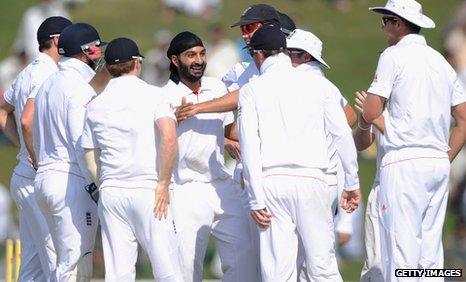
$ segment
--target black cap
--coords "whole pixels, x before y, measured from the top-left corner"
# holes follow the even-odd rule
[[[144,58],[140,53],[139,49],[137,45],[132,39],[126,38],[120,37],[122,38],[117,38],[109,42],[109,43],[105,51],[105,62],[110,65],[115,64],[126,62],[136,58],[140,57]]]
[[[40,44],[50,39],[52,35],[57,35],[61,34],[62,30],[68,26],[69,26],[73,23],[71,21],[63,17],[59,16],[54,16],[46,19],[42,22],[37,31],[37,40],[39,44]]]
[[[202,40],[196,35],[195,34],[188,31],[183,31],[185,32],[178,33],[172,40],[167,51],[167,57],[169,58],[173,55],[178,55],[187,50],[194,47],[199,46],[204,46]]]
[[[100,37],[96,29],[92,26],[88,24],[84,23],[76,23],[67,27],[63,30],[59,39],[58,46],[58,53],[65,56],[69,57],[77,54],[90,47],[89,45],[95,45],[100,46],[106,44],[100,40]]]
[[[283,33],[288,36],[290,33],[296,29],[296,26],[293,20],[287,15],[283,13],[279,12],[278,13],[279,15],[280,27]]]
[[[281,31],[279,27],[275,26],[263,26],[254,33],[249,44],[249,47],[255,50],[279,50],[286,47],[286,38],[285,34]]]
[[[239,21],[231,26],[232,27],[251,24],[252,23],[270,21],[275,21],[279,24],[279,16],[276,10],[272,7],[266,4],[257,4],[248,7],[242,14]]]

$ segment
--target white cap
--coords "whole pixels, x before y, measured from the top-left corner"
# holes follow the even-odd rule
[[[377,13],[386,14],[390,12],[418,26],[424,28],[435,28],[435,24],[433,20],[426,16],[422,12],[422,7],[419,3],[414,0],[388,0],[387,4],[383,7],[373,7],[368,9]]]
[[[300,29],[296,29],[287,37],[287,48],[300,49],[305,51],[313,57],[322,64],[328,68],[330,68],[328,64],[322,59],[322,47],[323,43],[319,38],[312,33]]]

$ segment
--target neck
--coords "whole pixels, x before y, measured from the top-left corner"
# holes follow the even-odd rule
[[[55,63],[56,64],[58,64],[59,61],[61,56],[58,54],[56,50],[53,50],[53,48],[49,48],[51,49],[48,49],[41,52],[49,56]]]
[[[198,91],[200,89],[201,85],[201,84],[200,80],[193,82],[189,81],[183,77],[180,77],[180,81],[185,84],[188,88],[194,92]]]

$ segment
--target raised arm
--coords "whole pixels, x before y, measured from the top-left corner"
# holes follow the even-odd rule
[[[181,121],[191,117],[199,113],[226,112],[236,110],[238,105],[238,100],[239,90],[235,90],[237,91],[230,92],[219,98],[204,102],[196,104],[190,103],[185,103],[178,107],[175,113],[178,121]]]

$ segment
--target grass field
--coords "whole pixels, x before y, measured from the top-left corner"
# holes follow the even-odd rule
[[[265,2],[274,6],[294,18],[298,26],[312,31],[324,41],[324,58],[331,65],[331,69],[326,71],[327,75],[342,91],[349,101],[353,101],[353,93],[357,90],[366,89],[371,81],[379,54],[386,46],[386,40],[380,29],[380,17],[368,11],[368,6],[385,5],[385,0],[353,0],[351,12],[345,13],[338,13],[331,8],[326,0],[270,0]],[[224,0],[223,6],[219,14],[207,20],[193,18],[182,15],[178,16],[172,21],[164,20],[160,13],[162,9],[160,1],[148,0],[88,0],[86,4],[78,7],[71,12],[74,21],[88,22],[96,26],[105,41],[118,36],[126,36],[135,39],[144,51],[151,47],[153,35],[158,29],[165,28],[177,32],[189,29],[206,39],[213,24],[220,24],[226,27],[227,34],[231,39],[239,38],[238,28],[230,29],[229,26],[238,19],[243,10],[249,5],[258,2],[243,0]],[[37,2],[32,0],[1,0],[0,9],[3,13],[0,19],[0,59],[10,54],[10,47],[23,12],[31,4]],[[441,51],[441,30],[461,0],[421,0],[424,12],[433,18],[437,25],[435,30],[423,31],[430,45]],[[0,148],[0,182],[8,186],[12,168],[15,164],[16,148],[5,146]],[[360,166],[361,185],[367,197],[375,171],[374,162],[361,159]],[[357,281],[361,266],[361,262],[343,262],[342,269],[345,281]],[[448,217],[446,231],[447,239],[451,233],[452,217]]]

